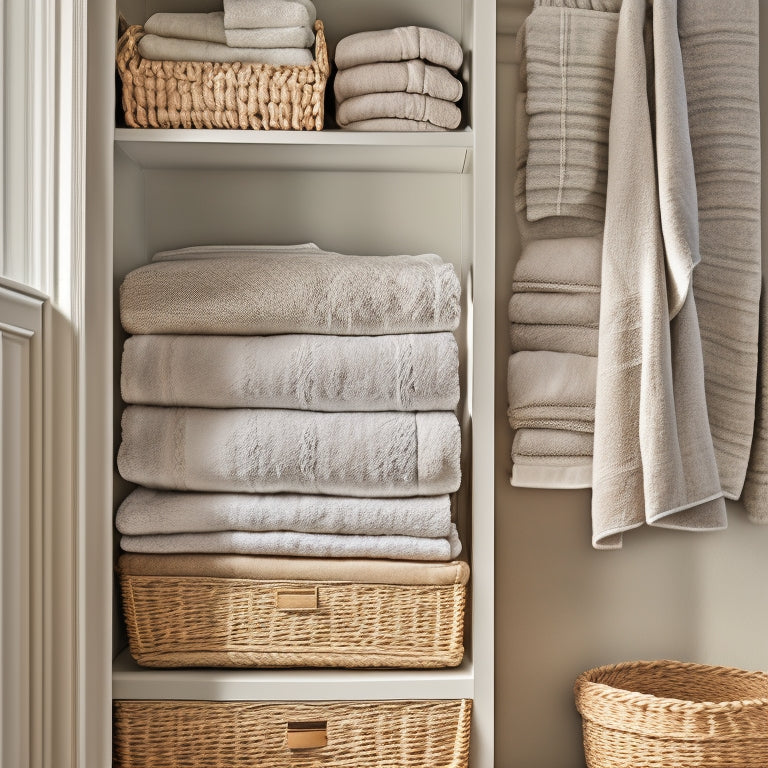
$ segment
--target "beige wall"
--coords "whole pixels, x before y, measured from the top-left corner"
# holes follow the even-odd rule
[[[635,659],[672,658],[753,668],[768,668],[768,529],[747,524],[743,510],[736,504],[729,506],[729,531],[703,535],[644,529],[627,534],[623,551],[597,553],[590,545],[590,492],[513,489],[509,485],[511,435],[506,420],[506,363],[509,349],[505,314],[511,275],[518,248],[512,203],[513,109],[517,75],[513,36],[500,33],[498,74],[497,283],[496,372],[497,383],[496,458],[496,767],[501,768],[577,768],[584,765],[581,749],[580,721],[573,705],[572,682],[581,671],[595,665]],[[508,32],[514,9],[526,6],[526,2],[499,0],[499,32]],[[764,125],[768,125],[768,94],[762,84]],[[763,45],[761,70],[768,74],[768,52]],[[768,12],[763,14],[762,29],[768,35]]]

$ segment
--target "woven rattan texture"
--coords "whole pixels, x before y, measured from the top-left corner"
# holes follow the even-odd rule
[[[324,115],[324,94],[330,70],[323,24],[316,21],[315,59],[310,66],[273,66],[261,64],[153,61],[143,59],[138,52],[138,42],[144,33],[141,26],[129,26],[118,42],[116,61],[122,84],[122,103],[127,126],[134,128],[193,128],[322,130]]]
[[[586,671],[575,683],[576,706],[583,718],[585,754],[588,768],[763,768],[768,767],[768,674],[737,669],[670,661],[630,662]]]
[[[447,667],[460,665],[463,655],[463,623],[466,588],[462,585],[390,585],[300,581],[272,582],[254,580],[195,577],[121,575],[123,602],[132,656],[143,666],[177,666],[278,667],[295,666],[384,667]],[[276,607],[279,590],[317,587],[317,610],[282,610]]]
[[[114,706],[114,768],[256,768],[384,768],[464,768],[468,761],[471,700],[425,701],[285,703],[161,701],[115,701]],[[295,751],[288,750],[286,740],[287,722],[327,721],[327,747]]]

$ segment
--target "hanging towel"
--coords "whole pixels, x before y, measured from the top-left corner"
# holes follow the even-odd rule
[[[541,291],[546,293],[550,292],[600,295],[602,249],[602,236],[594,237],[568,237],[553,239],[538,239],[528,242],[523,249],[514,270],[512,287],[513,293]]]
[[[125,479],[153,489],[258,493],[294,492],[366,497],[431,496],[457,491],[460,483],[460,429],[455,415],[447,412],[405,413],[326,413],[273,409],[217,409],[128,406],[122,415],[122,441],[118,454],[118,469]]]
[[[155,13],[144,23],[144,31],[149,34],[167,38],[176,38],[184,40],[191,40],[206,41],[226,45],[223,11],[207,13]]]
[[[463,54],[460,44],[453,37],[437,30],[423,27],[410,26],[376,31],[366,31],[350,35],[339,41],[335,53],[335,63],[339,71],[365,64],[421,59],[455,72],[462,66]]]
[[[280,27],[313,26],[316,20],[316,9],[311,0],[223,0],[224,25],[226,29],[255,29],[269,27]]]
[[[419,59],[400,62],[385,62],[362,65],[337,72],[334,83],[334,92],[336,101],[341,102],[354,97],[372,93],[401,92],[416,94],[424,94],[437,99],[455,102],[461,98],[463,89],[462,82],[443,67],[430,65]]]
[[[116,515],[116,527],[123,535],[135,535],[237,531],[263,532],[272,531],[292,531],[309,533],[413,536],[427,538],[447,537],[450,533],[451,507],[449,496],[397,498],[389,499],[287,494],[229,494],[172,492],[138,488],[123,501]]]
[[[344,128],[350,123],[383,118],[396,118],[428,122],[441,128],[454,129],[458,127],[461,121],[461,110],[451,102],[420,94],[399,92],[397,93],[370,93],[350,98],[339,104],[336,113],[336,119],[339,126]]]
[[[369,131],[392,132],[402,132],[425,131],[430,132],[447,130],[447,129],[433,124],[429,122],[400,118],[378,118],[369,120],[353,121],[344,126],[345,130]]]
[[[128,333],[163,333],[256,335],[290,333],[313,333],[337,335],[373,335],[454,330],[458,325],[460,310],[460,284],[453,267],[432,254],[412,256],[351,256],[331,253],[245,252],[240,255],[234,246],[225,264],[220,253],[213,257],[154,262],[128,273],[120,289],[121,322]]]
[[[655,157],[648,98],[644,28],[647,0],[623,0],[619,23],[611,121],[608,189],[602,269],[602,288],[596,401],[592,512],[594,547],[603,549],[621,547],[622,532],[646,523],[689,530],[720,529],[727,524],[707,416],[700,339],[690,280],[697,256],[695,234],[696,199],[690,145],[686,143],[687,117],[676,23],[676,2],[653,4],[657,152]]]
[[[458,346],[453,334],[447,333],[373,336],[369,337],[308,335],[244,336],[136,335],[125,342],[122,360],[121,391],[125,403],[220,408],[284,408],[321,411],[411,411],[454,410],[459,400]]]
[[[515,433],[511,451],[513,466],[510,482],[514,486],[559,489],[591,488],[592,469],[593,435],[589,433],[552,429],[520,429]]]
[[[598,351],[598,329],[596,324],[594,327],[557,324],[558,325],[510,323],[510,347],[512,352],[527,351],[545,351],[570,353],[595,357]]]

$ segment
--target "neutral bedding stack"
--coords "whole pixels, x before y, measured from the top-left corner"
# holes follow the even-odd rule
[[[438,30],[412,26],[385,30],[360,32],[346,37],[338,43],[335,54],[336,74],[334,86],[337,123],[341,128],[372,131],[437,131],[457,128],[461,121],[461,111],[457,104],[463,93],[462,81],[454,74],[461,68],[463,53],[460,44],[450,36]]]

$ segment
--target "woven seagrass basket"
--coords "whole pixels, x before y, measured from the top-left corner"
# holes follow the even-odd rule
[[[468,762],[471,700],[283,703],[190,701],[119,701],[114,701],[114,768],[123,768],[317,768],[373,768],[380,766],[403,768],[465,768]]]
[[[730,668],[669,661],[626,663],[592,669],[582,674],[576,681],[574,689],[577,707],[583,718],[584,747],[588,768],[751,768],[765,768],[768,764],[768,674]]]
[[[311,130],[322,130],[324,117],[324,94],[330,70],[323,23],[316,21],[315,59],[310,66],[276,66],[254,63],[233,63],[154,61],[143,59],[138,52],[138,43],[144,33],[143,28],[135,25],[127,28],[118,41],[116,60],[122,83],[122,103],[127,126],[134,128],[197,128]]]

